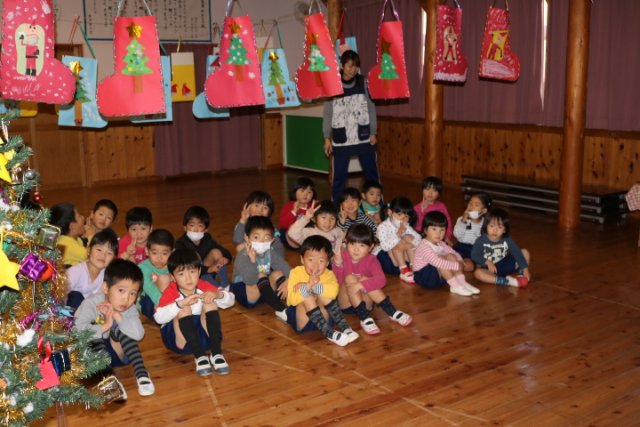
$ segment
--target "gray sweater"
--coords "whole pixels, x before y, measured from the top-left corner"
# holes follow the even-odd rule
[[[94,339],[108,338],[109,334],[109,330],[103,333],[101,324],[96,324],[96,320],[101,314],[96,306],[105,302],[105,293],[99,292],[85,298],[75,313],[75,323],[74,328],[78,330],[92,330],[94,334]],[[140,320],[139,313],[135,304],[123,312],[121,312],[122,319],[117,324],[119,330],[130,338],[139,341],[143,338],[145,332],[142,324]]]
[[[242,281],[247,285],[253,285],[257,284],[259,275],[258,266],[265,258],[265,255],[256,257],[256,263],[252,263],[245,249],[237,253],[234,263],[233,281],[238,282]],[[287,262],[272,247],[267,253],[270,258],[270,265],[271,271],[281,271],[287,278],[291,269]]]
[[[245,229],[245,224],[238,222],[235,227],[233,233],[232,239],[234,244],[238,245],[244,243]],[[275,238],[272,244],[272,248],[284,259],[285,248],[281,240],[279,231],[276,231],[274,236]]]

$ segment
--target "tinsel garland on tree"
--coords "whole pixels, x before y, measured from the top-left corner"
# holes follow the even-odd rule
[[[48,224],[49,211],[39,207],[32,197],[39,180],[38,173],[27,165],[32,152],[19,135],[8,136],[7,126],[11,118],[0,116],[0,275],[0,424],[4,426],[23,426],[43,417],[48,408],[56,404],[81,404],[92,408],[103,403],[103,397],[86,388],[82,380],[107,367],[110,359],[107,353],[93,351],[90,347],[91,331],[78,332],[72,330],[72,313],[63,303],[66,292],[66,275],[56,243],[60,231]],[[50,355],[54,373],[53,384],[43,385],[41,365]]]

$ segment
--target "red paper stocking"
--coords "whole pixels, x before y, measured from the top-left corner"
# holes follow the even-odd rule
[[[258,58],[253,27],[250,16],[225,17],[224,26],[220,49],[220,68],[211,73],[205,83],[205,96],[208,104],[216,108],[233,107],[253,105],[263,105],[265,102],[262,84],[261,70]]]
[[[484,33],[483,43],[479,71],[480,77],[510,81],[517,81],[520,71],[520,61],[515,54],[511,51],[510,40],[510,30],[509,13],[508,9],[502,9],[489,7]]]
[[[341,81],[333,45],[322,13],[316,13],[305,17],[305,52],[303,64],[296,70],[296,81],[298,92],[300,97],[307,100],[338,95],[344,93]]]
[[[462,82],[466,81],[467,73],[467,62],[461,48],[462,42],[462,37],[461,33],[462,25],[462,9],[456,1],[456,7],[452,7],[445,5],[437,5],[437,22],[436,51],[434,63],[434,80],[457,82]]]
[[[100,82],[97,89],[97,101],[100,113],[106,116],[132,116],[152,114],[161,114],[166,112],[158,36],[155,16],[140,16],[138,17],[116,17],[114,25],[114,74]]]
[[[55,26],[52,0],[4,0],[1,87],[3,98],[59,104],[72,102],[75,92],[75,79],[70,70],[54,57]]]

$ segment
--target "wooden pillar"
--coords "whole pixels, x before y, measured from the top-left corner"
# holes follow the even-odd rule
[[[567,61],[565,100],[564,128],[562,152],[559,209],[559,226],[563,228],[575,228],[579,223],[583,168],[584,144],[584,133],[586,117],[587,75],[589,44],[590,11],[591,7],[590,0],[570,0],[569,11]]]
[[[328,27],[330,36],[334,43],[337,38],[338,32],[338,28],[341,14],[343,10],[343,0],[328,0],[326,3],[328,11]]]
[[[425,105],[424,138],[425,142],[423,151],[422,172],[424,176],[437,176],[441,177],[443,170],[442,150],[443,140],[443,89],[442,85],[433,83],[434,72],[433,68],[435,56],[436,44],[436,28],[437,24],[436,13],[436,8],[440,0],[423,0],[421,3],[425,8],[427,15],[427,27],[425,45],[425,66],[424,70],[425,92]]]

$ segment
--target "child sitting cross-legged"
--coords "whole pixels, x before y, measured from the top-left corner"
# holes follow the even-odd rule
[[[337,250],[342,243],[344,236],[344,232],[337,226],[338,212],[336,207],[333,202],[327,200],[320,202],[312,201],[304,215],[297,219],[287,232],[287,237],[294,245],[300,245],[308,237],[314,235],[319,235],[324,237],[330,241],[333,251]]]
[[[161,325],[161,337],[166,348],[178,354],[193,354],[195,358],[196,372],[198,376],[208,376],[214,371],[221,375],[228,374],[230,370],[221,350],[222,335],[219,308],[228,308],[234,305],[234,295],[226,290],[219,289],[212,284],[200,279],[201,259],[195,251],[186,249],[176,249],[168,258],[168,268],[175,280],[163,292],[154,315],[155,321]],[[206,354],[210,348],[211,355]]]
[[[253,308],[262,300],[274,309],[277,317],[286,322],[285,306],[276,293],[275,288],[287,288],[286,280],[290,271],[290,267],[284,259],[273,247],[275,239],[274,234],[274,227],[270,219],[265,216],[250,216],[244,225],[245,235],[245,246],[237,255],[234,263],[233,282],[230,287],[236,298],[237,302],[246,307]]]
[[[345,233],[353,224],[364,224],[371,228],[374,233],[375,233],[377,225],[371,217],[359,211],[361,200],[361,194],[355,187],[346,187],[341,193],[337,205],[339,209],[338,225]]]
[[[142,272],[133,262],[120,259],[116,259],[109,264],[105,271],[102,292],[91,295],[84,299],[75,314],[75,329],[80,330],[89,330],[93,332],[95,340],[91,343],[94,349],[107,351],[111,357],[111,366],[133,365],[138,387],[138,391],[141,396],[148,396],[154,394],[155,389],[144,364],[138,342],[144,337],[144,330],[135,303],[142,284]]]
[[[141,313],[145,316],[153,321],[155,308],[158,303],[162,294],[172,280],[172,278],[167,267],[168,259],[173,250],[174,242],[174,237],[167,229],[155,229],[149,236],[147,243],[147,248],[148,258],[139,264],[139,267],[143,273],[143,289],[138,304]]]
[[[134,207],[127,211],[125,218],[125,223],[127,230],[127,234],[121,236],[119,244],[119,250],[118,257],[124,259],[130,260],[138,264],[148,258],[146,248],[148,238],[152,230],[152,213],[147,207]]]
[[[297,332],[304,332],[315,329],[319,330],[328,340],[340,346],[344,346],[356,340],[359,336],[348,324],[336,300],[338,293],[339,287],[335,274],[328,268],[332,253],[332,246],[328,239],[319,235],[314,235],[303,240],[300,251],[302,265],[291,270],[289,277],[286,295],[288,305],[292,306],[287,309],[287,320]],[[326,309],[330,317],[338,326],[341,332],[335,331],[327,321]]]
[[[340,292],[346,292],[351,303],[358,315],[361,326],[366,333],[372,335],[380,333],[380,330],[371,316],[373,303],[379,305],[389,318],[403,326],[407,326],[412,323],[412,317],[406,313],[396,309],[383,291],[386,281],[385,275],[379,262],[375,256],[370,253],[374,245],[374,234],[369,227],[363,224],[355,224],[348,230],[345,239],[347,247],[333,256],[333,270],[341,284]]]
[[[263,191],[257,190],[250,193],[245,200],[239,221],[236,225],[233,232],[233,243],[237,245],[236,250],[239,251],[243,249],[245,245],[245,226],[249,217],[254,216],[262,216],[271,219],[274,208],[274,203],[270,194]],[[275,239],[272,245],[273,249],[282,257],[284,257],[284,245],[282,242],[279,230],[277,230],[272,233]]]

